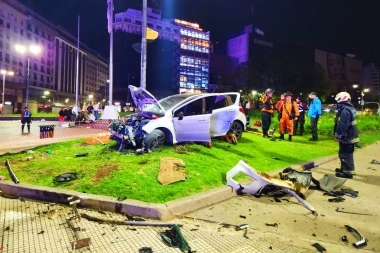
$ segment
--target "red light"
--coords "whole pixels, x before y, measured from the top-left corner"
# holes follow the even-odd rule
[[[245,110],[241,107],[239,107],[239,111],[244,114],[245,114]]]
[[[157,119],[160,118],[156,115],[153,115],[152,117],[153,119]]]
[[[44,108],[47,108],[47,105],[45,105]]]

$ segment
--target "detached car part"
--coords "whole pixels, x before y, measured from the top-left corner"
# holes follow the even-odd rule
[[[241,160],[231,170],[227,172],[226,177],[227,184],[236,190],[238,194],[243,194],[245,193],[255,195],[260,194],[266,185],[271,185],[282,188],[289,194],[296,198],[304,207],[316,214],[316,212],[314,208],[299,196],[296,192],[305,192],[309,186],[311,182],[311,172],[305,172],[305,175],[301,175],[300,179],[297,179],[296,174],[304,174],[299,172],[295,173],[292,171],[288,172],[292,172],[290,177],[293,180],[284,180],[272,177],[262,172],[258,172],[248,165],[248,164]],[[233,177],[240,173],[242,173],[247,175],[253,179],[253,182],[248,185],[242,185],[233,179]]]
[[[360,238],[360,240],[354,243],[353,242],[353,246],[355,246],[357,248],[364,246],[366,246],[366,240],[364,236],[356,229],[353,227],[348,225],[344,225],[346,228],[348,232],[353,232],[359,236]]]

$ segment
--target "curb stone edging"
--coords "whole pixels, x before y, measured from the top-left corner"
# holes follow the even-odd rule
[[[20,198],[26,198],[63,204],[68,204],[67,197],[74,196],[78,196],[81,201],[79,207],[108,211],[119,213],[126,213],[135,216],[141,216],[154,219],[167,220],[179,215],[181,215],[224,201],[236,196],[236,192],[229,186],[222,186],[190,196],[167,202],[163,204],[150,203],[136,200],[128,200],[119,201],[114,197],[83,193],[75,191],[43,186],[39,186],[23,183],[15,184],[11,181],[0,181],[0,190],[6,194],[16,196]],[[334,160],[338,157],[336,155],[327,157],[320,158],[313,161],[291,166],[289,166],[297,170],[309,170],[324,163]],[[269,174],[277,174],[284,169],[273,171]]]

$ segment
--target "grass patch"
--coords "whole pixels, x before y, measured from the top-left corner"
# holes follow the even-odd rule
[[[13,169],[20,181],[31,184],[70,189],[82,192],[119,197],[157,203],[162,203],[182,197],[192,195],[218,186],[225,185],[225,174],[240,160],[244,160],[257,170],[265,172],[321,157],[336,154],[339,146],[331,137],[321,136],[320,142],[312,143],[307,140],[309,136],[300,137],[295,135],[293,142],[283,141],[274,142],[264,138],[260,135],[244,133],[238,145],[232,145],[215,139],[212,148],[207,148],[197,144],[188,144],[171,147],[166,147],[149,154],[137,156],[130,150],[122,153],[117,152],[114,141],[104,145],[96,143],[92,145],[85,144],[83,139],[59,143],[43,147],[36,148],[33,153],[23,153],[11,155],[4,155],[0,157],[0,163],[4,164],[5,159],[9,159]],[[162,187],[157,180],[161,157],[173,157],[183,159],[190,179]],[[66,172],[74,172],[78,173],[78,179],[67,183],[57,183],[53,181],[53,177]],[[373,143],[380,138],[380,130],[361,134],[362,145]],[[10,178],[5,167],[1,167],[0,175]],[[88,156],[75,158],[75,154],[88,152]],[[46,150],[53,150],[52,154],[47,153]]]

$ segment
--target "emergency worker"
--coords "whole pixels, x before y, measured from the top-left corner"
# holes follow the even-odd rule
[[[262,123],[262,127],[263,137],[265,138],[269,138],[268,132],[270,128],[271,123],[271,119],[273,115],[273,112],[274,108],[272,98],[274,92],[275,91],[269,88],[265,90],[264,95],[262,99],[261,112]]]
[[[293,128],[293,122],[294,120],[298,120],[299,115],[300,115],[298,107],[296,102],[292,100],[292,93],[288,91],[288,92],[285,93],[285,100],[284,102],[281,110],[282,116],[280,120],[280,139],[284,139],[285,130],[287,130],[288,136],[288,140],[292,142]]]

